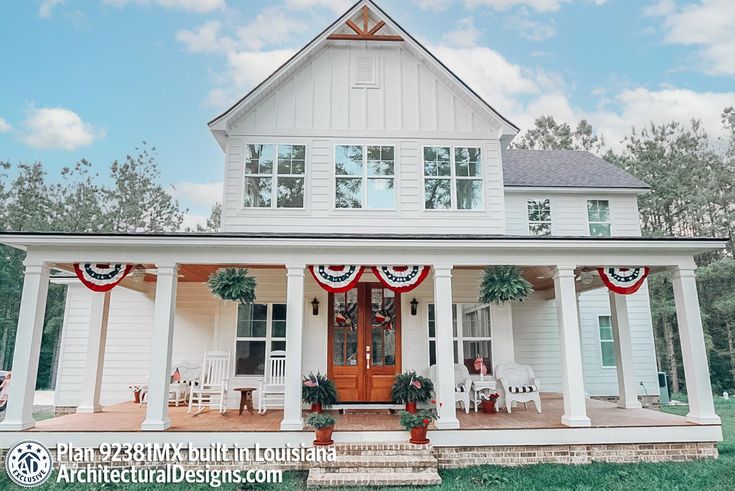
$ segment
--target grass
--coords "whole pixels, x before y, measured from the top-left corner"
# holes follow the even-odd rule
[[[704,489],[711,491],[735,489],[735,400],[716,399],[717,413],[722,417],[724,440],[719,446],[720,459],[678,463],[655,463],[617,464],[597,463],[576,466],[556,464],[545,464],[512,468],[496,466],[485,466],[442,472],[443,486],[425,489],[431,491],[439,489],[457,491],[497,488],[504,491],[519,490],[543,490],[556,489],[582,491],[625,490],[654,490],[659,491]],[[106,485],[88,486],[48,483],[36,489],[53,491],[79,489],[99,490],[113,489],[122,491],[212,489],[206,486],[172,485],[132,485],[116,486]],[[246,487],[222,486],[221,490],[259,489],[299,490],[305,488],[306,473],[301,472],[284,473],[284,482],[280,485],[261,486],[255,485]],[[0,489],[21,489],[11,484],[3,472],[0,476]],[[688,411],[686,406],[663,408],[667,412],[683,415]]]

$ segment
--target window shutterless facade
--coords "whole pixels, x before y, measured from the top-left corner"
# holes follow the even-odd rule
[[[437,147],[423,147],[423,157],[424,209],[429,210],[455,209],[460,210],[481,210],[483,206],[483,183],[481,149],[473,147]]]
[[[528,224],[529,234],[539,236],[550,236],[552,231],[551,224],[551,214],[550,199],[528,199],[527,204]]]
[[[390,210],[395,209],[396,198],[395,194],[395,147],[382,145],[335,145],[335,208],[344,209],[383,209]]]
[[[616,361],[611,316],[607,315],[598,316],[598,323],[601,354],[601,361],[602,367],[608,368],[612,368],[616,367]]]
[[[304,208],[306,153],[306,145],[274,144],[246,144],[245,149],[244,186],[243,207],[248,208]]]
[[[275,350],[285,350],[286,344],[286,304],[238,304],[236,335],[235,376],[254,375],[262,376],[264,372],[266,355]]]
[[[492,371],[492,346],[490,308],[488,304],[453,304],[452,308],[453,324],[454,356],[454,362],[463,364],[467,367],[470,374],[480,374],[474,367],[475,358],[480,355],[483,359],[489,375]],[[436,362],[436,341],[435,308],[434,304],[428,304],[429,353],[429,364],[433,366]]]
[[[605,200],[587,200],[587,211],[589,230],[590,235],[594,237],[607,237],[611,236],[611,229],[610,216],[609,201]]]

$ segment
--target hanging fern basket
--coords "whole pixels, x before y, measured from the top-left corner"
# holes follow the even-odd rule
[[[519,269],[515,266],[493,266],[485,269],[483,281],[480,287],[479,300],[482,303],[489,303],[500,304],[512,301],[523,301],[533,292],[533,288],[530,282],[523,278]]]
[[[255,297],[256,280],[248,275],[248,270],[244,268],[223,268],[210,275],[208,282],[209,289],[213,296],[228,301],[236,301],[245,304],[255,302]]]

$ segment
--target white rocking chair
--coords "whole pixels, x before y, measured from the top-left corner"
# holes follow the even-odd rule
[[[469,413],[470,403],[470,391],[472,383],[467,367],[463,364],[454,364],[455,402],[459,402],[466,413]],[[428,377],[434,384],[436,392],[437,383],[436,372],[436,365],[430,365],[428,372]]]
[[[230,374],[231,360],[231,353],[228,351],[209,351],[204,354],[201,376],[199,378],[198,383],[192,383],[190,392],[188,412],[191,413],[195,401],[197,405],[197,411],[195,415],[199,414],[205,410],[207,406],[218,405],[218,411],[221,415],[226,413],[229,388],[228,383]]]
[[[539,414],[541,413],[540,382],[535,376],[531,367],[527,365],[521,365],[511,362],[496,365],[495,374],[502,392],[502,396],[508,413],[510,414],[512,410],[512,402],[522,402],[527,410],[527,403],[533,401]]]
[[[286,352],[282,350],[277,350],[270,353],[266,359],[264,378],[259,380],[259,384],[257,390],[259,398],[258,407],[258,413],[262,415],[267,411],[268,407],[282,407],[285,394],[285,378]]]

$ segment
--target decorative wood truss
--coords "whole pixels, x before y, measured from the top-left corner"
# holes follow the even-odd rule
[[[398,35],[390,35],[376,34],[385,26],[385,22],[381,20],[376,23],[370,28],[369,25],[369,17],[370,11],[367,6],[363,6],[362,11],[362,29],[350,19],[346,20],[346,25],[355,33],[343,34],[332,34],[327,37],[331,40],[354,40],[377,41],[403,41],[402,37]]]

